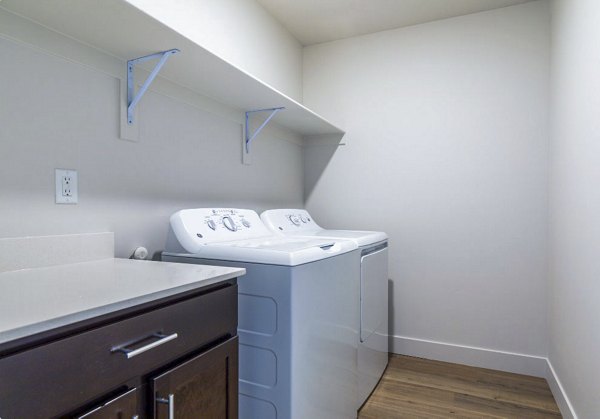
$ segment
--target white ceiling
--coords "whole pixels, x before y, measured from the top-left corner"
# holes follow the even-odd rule
[[[360,35],[407,26],[504,7],[524,3],[532,0],[256,0],[279,21],[304,45],[310,45]]]

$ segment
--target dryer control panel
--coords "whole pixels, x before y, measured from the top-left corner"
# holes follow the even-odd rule
[[[273,210],[268,210],[262,213],[260,217],[264,224],[273,231],[282,233],[283,234],[295,233],[296,232],[306,234],[322,230],[322,228],[315,222],[307,211],[303,209],[277,209]]]
[[[173,232],[182,246],[191,253],[195,253],[199,246],[215,243],[264,237],[273,235],[264,225],[255,211],[246,209],[218,208],[199,208],[197,209],[188,209],[179,211],[171,216],[170,221]]]

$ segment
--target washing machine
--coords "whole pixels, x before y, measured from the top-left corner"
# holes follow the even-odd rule
[[[358,350],[357,341],[358,308],[354,303],[359,293],[358,285],[349,280],[360,272],[357,244],[352,241],[323,238],[284,237],[275,235],[264,226],[256,212],[244,209],[203,208],[180,211],[171,216],[169,237],[162,257],[163,261],[241,267],[248,273],[238,280],[239,390],[239,417],[245,419],[356,418],[355,402],[358,390],[356,359]]]
[[[387,366],[388,362],[388,248],[387,234],[381,232],[341,230],[327,230],[320,227],[305,209],[275,209],[266,211],[261,214],[261,219],[270,230],[282,236],[293,238],[303,237],[316,239],[351,240],[359,246],[357,257],[360,261],[360,275],[356,278],[359,283],[360,295],[357,301],[359,308],[359,337],[357,366],[359,377],[358,408],[364,403],[376,386]]]

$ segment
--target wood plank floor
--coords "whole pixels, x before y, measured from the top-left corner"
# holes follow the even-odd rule
[[[416,418],[561,418],[560,413],[546,381],[540,378],[411,357],[396,355],[392,355],[387,370],[376,388],[359,413],[359,419]]]

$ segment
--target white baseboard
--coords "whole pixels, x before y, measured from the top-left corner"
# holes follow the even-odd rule
[[[565,419],[576,419],[578,418],[572,405],[549,359],[547,359],[547,373],[546,378],[555,400],[560,409],[561,413]]]
[[[548,358],[544,357],[482,348],[400,336],[390,336],[390,349],[393,353],[410,356],[503,371],[539,377],[546,379],[561,413],[565,419],[577,419],[575,412],[557,375]]]
[[[547,374],[547,361],[545,357],[522,354],[454,344],[400,336],[390,336],[390,348],[393,353],[441,361],[497,370],[546,378]]]

